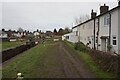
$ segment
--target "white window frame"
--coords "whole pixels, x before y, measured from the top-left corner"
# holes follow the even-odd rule
[[[115,46],[117,45],[117,36],[114,35],[113,37],[112,35],[112,45]],[[116,42],[116,45],[113,44],[114,39]],[[115,36],[115,39],[114,38]]]

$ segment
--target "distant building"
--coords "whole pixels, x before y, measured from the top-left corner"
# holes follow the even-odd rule
[[[41,37],[41,31],[37,31],[39,30],[33,32],[34,38],[36,42],[39,42]]]
[[[4,31],[0,30],[0,40],[4,41],[8,41],[8,34]]]
[[[76,32],[74,28],[72,33],[69,33],[62,36],[62,40],[67,40],[67,41],[75,43],[78,42],[78,35],[77,30]]]
[[[27,36],[28,38],[28,34],[30,35],[32,35],[27,32],[26,31],[22,32],[17,31],[13,30],[15,31],[9,30],[7,31],[3,29],[0,31],[0,38],[4,41],[16,41],[18,38],[18,40],[22,40],[26,38]]]
[[[46,31],[45,35],[46,33],[46,38],[52,38],[53,37],[53,33],[50,31]]]
[[[40,33],[36,31],[33,32],[34,36],[40,36]]]
[[[0,38],[7,38],[8,36],[6,32],[2,31],[0,31]]]

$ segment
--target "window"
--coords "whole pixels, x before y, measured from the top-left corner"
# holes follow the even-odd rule
[[[117,43],[116,36],[113,36],[113,45],[117,45]]]
[[[66,39],[69,39],[69,36],[66,36]]]
[[[104,18],[104,25],[107,26],[110,24],[110,16],[108,15],[107,14]]]

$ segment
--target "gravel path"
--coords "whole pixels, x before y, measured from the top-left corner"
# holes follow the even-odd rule
[[[73,52],[74,51],[67,50],[68,48],[61,42],[59,42],[55,45],[58,49],[58,55],[60,56],[58,56],[63,66],[64,73],[67,78],[95,78],[95,76],[91,73],[93,72],[90,72],[88,68],[85,66],[84,62],[83,62],[79,59],[78,58]]]

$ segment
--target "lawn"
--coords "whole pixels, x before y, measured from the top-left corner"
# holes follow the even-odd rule
[[[48,51],[52,45],[50,45],[47,43],[44,44],[40,44],[34,47],[29,50],[24,52],[25,53],[21,53],[23,54],[21,55],[17,58],[15,58],[13,62],[12,62],[8,65],[3,68],[3,78],[15,78],[17,73],[19,72],[23,74],[24,78],[32,78],[37,76],[36,71],[39,75],[40,72],[37,72],[37,69],[41,69],[40,67],[44,66],[41,64],[44,62],[42,62],[44,58],[44,55],[50,51]],[[38,66],[38,63],[42,63],[40,64]],[[39,66],[39,68],[36,67]]]
[[[9,48],[12,48],[21,45],[24,42],[16,41],[16,42],[2,42],[0,44],[1,47],[2,47],[2,50],[5,50]],[[1,45],[2,45],[2,46]]]
[[[75,50],[74,48],[74,44],[70,42],[65,41],[64,43],[72,50],[75,52],[76,52],[76,54],[80,59],[84,61],[84,62],[93,73],[95,73],[98,78],[116,78],[114,77],[116,76],[111,73],[103,71],[93,60],[89,54]]]

